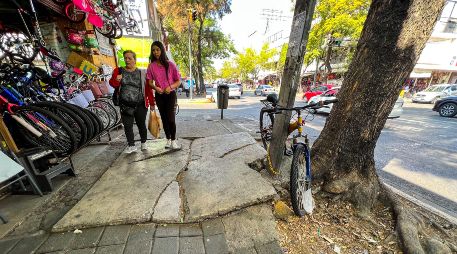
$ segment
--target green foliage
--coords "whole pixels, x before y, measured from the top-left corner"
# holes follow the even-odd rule
[[[273,59],[276,54],[277,56],[277,50],[273,48],[272,50],[267,42],[262,47],[258,54],[254,49],[250,48],[245,49],[244,52],[237,54],[234,59],[234,64],[237,71],[235,73],[243,80],[248,80],[250,77],[256,79],[258,75],[261,70],[274,70],[275,66]]]
[[[322,58],[324,51],[323,46],[326,38],[330,35],[336,38],[343,38],[354,42],[357,41],[361,34],[371,1],[372,0],[320,0],[315,10],[314,19],[315,22],[311,29],[304,61],[305,65],[310,64],[315,58]],[[346,53],[347,57],[351,55],[350,51],[353,51],[355,43],[349,46],[349,50],[339,52],[342,53]]]
[[[238,77],[239,73],[234,62],[232,61],[224,61],[222,66],[220,70],[220,77],[227,80],[234,79]]]

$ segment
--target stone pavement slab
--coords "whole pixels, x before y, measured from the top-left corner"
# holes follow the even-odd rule
[[[189,139],[202,138],[212,136],[221,135],[226,134],[231,132],[220,123],[216,121],[212,121],[209,119],[205,119],[201,117],[187,117],[185,118],[177,118],[177,134],[179,138],[191,138]]]
[[[202,230],[199,224],[187,224],[185,225],[180,225],[180,237],[185,237],[198,236],[202,236],[203,234]]]
[[[95,227],[105,225],[109,225],[146,222],[151,220],[155,205],[159,197],[167,185],[176,179],[178,173],[186,166],[189,152],[190,141],[185,140],[181,140],[183,150],[163,154],[164,140],[147,142],[149,147],[148,151],[144,152],[140,151],[130,154],[122,154],[105,173],[100,179],[86,194],[53,228],[54,231],[72,230],[79,228]],[[163,155],[155,157],[158,153]]]
[[[163,238],[156,238],[154,241],[153,249],[152,250],[152,254],[178,254],[179,248],[179,238],[177,237],[167,237]]]
[[[244,162],[230,161],[223,158],[214,158],[210,160],[201,159],[190,163],[184,177],[183,186],[185,190],[189,212],[185,218],[185,221],[196,221],[221,215],[252,205],[265,202],[274,198],[276,194],[275,190],[269,182],[261,177],[259,173],[248,167]]]
[[[94,254],[96,250],[96,248],[87,248],[85,249],[80,249],[70,250],[70,251],[66,253],[68,254]]]
[[[220,234],[216,235],[204,236],[204,242],[206,253],[207,254],[227,254],[228,252],[228,248],[225,236],[224,234]]]
[[[44,242],[38,250],[37,253],[45,253],[64,250],[68,247],[69,247],[72,242],[74,239],[75,235],[71,232],[67,232],[63,233],[51,234],[48,239]]]
[[[24,238],[19,241],[9,253],[10,254],[15,254],[32,253],[38,249],[48,237],[50,235],[40,235],[29,237]]]
[[[117,226],[107,226],[104,231],[101,239],[98,245],[101,246],[111,245],[124,244],[127,240],[130,230],[131,226],[129,225],[121,225]]]
[[[202,227],[203,233],[205,237],[219,234],[223,234],[225,231],[223,223],[221,218],[216,218],[218,219],[207,220],[203,222],[202,223]]]
[[[179,242],[179,253],[182,254],[198,254],[205,253],[204,245],[202,236],[194,236],[192,237],[180,237]]]
[[[244,211],[234,215],[222,218],[225,229],[225,234],[227,241],[229,251],[233,251],[245,248],[247,249],[252,248],[273,242],[278,241],[278,237],[276,229],[276,223],[273,215],[271,206],[266,204],[246,208]]]
[[[181,201],[180,194],[179,185],[177,181],[173,181],[165,190],[160,197],[158,202],[155,207],[153,217],[152,217],[154,222],[166,222],[164,223],[170,222],[179,223],[181,219],[180,209],[181,205]]]
[[[8,239],[6,240],[0,240],[0,250],[4,251],[4,253],[6,253],[14,247],[20,240],[21,239]]]
[[[192,145],[192,158],[199,157],[197,158],[210,157],[214,157],[219,158],[223,157],[229,153],[250,145],[256,144],[256,142],[249,134],[245,132],[240,133],[228,134],[209,137],[195,140]]]
[[[76,234],[74,240],[69,248],[74,249],[81,249],[85,248],[96,247],[101,237],[104,230],[104,227],[99,227],[95,228],[91,228],[82,230],[82,233],[78,234]]]
[[[179,225],[173,224],[163,224],[165,225],[160,225],[158,226],[155,234],[155,238],[170,237],[174,237],[174,236],[178,237],[179,235]]]
[[[97,248],[95,254],[123,254],[124,248],[125,247],[122,243],[122,245],[115,245],[105,246],[101,246]]]

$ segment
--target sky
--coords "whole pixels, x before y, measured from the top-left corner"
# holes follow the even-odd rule
[[[239,51],[249,47],[259,50],[268,37],[277,33],[277,40],[271,42],[271,47],[277,47],[281,46],[283,42],[287,42],[289,36],[293,13],[293,4],[291,0],[232,0],[231,9],[232,13],[225,16],[219,23],[221,25],[222,31],[232,39],[235,45],[235,48]],[[274,16],[285,16],[282,21],[274,20],[269,20],[267,26],[267,19],[261,14],[274,13]],[[216,70],[220,68],[224,60],[215,59],[215,64]],[[265,10],[263,9],[274,10],[274,12]]]

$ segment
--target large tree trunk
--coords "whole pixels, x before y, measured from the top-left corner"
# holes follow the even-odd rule
[[[311,23],[315,7],[316,0],[296,0],[293,23],[289,40],[289,45],[286,57],[282,82],[281,85],[279,97],[279,105],[283,107],[291,107],[294,105],[296,93],[299,86],[301,78],[300,76],[309,35],[309,31],[311,27]],[[270,168],[270,171],[277,171],[280,167],[282,163],[285,140],[286,142],[291,112],[286,111],[281,114],[277,114],[274,123],[271,143],[271,147],[268,152],[272,168]]]
[[[312,159],[314,176],[323,176],[325,181],[324,190],[335,194],[346,193],[358,207],[360,212],[368,212],[377,198],[380,187],[375,169],[374,154],[375,146],[386,121],[399,95],[402,84],[412,70],[420,54],[432,32],[434,25],[443,8],[445,0],[428,1],[418,0],[389,1],[385,0],[373,0],[353,60],[350,65],[341,89],[338,95],[339,102],[335,104],[321,134],[312,149]]]

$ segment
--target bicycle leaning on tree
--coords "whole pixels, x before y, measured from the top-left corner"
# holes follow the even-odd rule
[[[302,115],[302,111],[305,111],[312,116],[316,109],[323,107],[328,104],[337,102],[337,99],[314,103],[299,107],[286,108],[278,106],[278,99],[276,94],[268,95],[266,100],[261,101],[265,105],[260,112],[260,131],[261,137],[264,147],[267,151],[268,170],[275,175],[280,173],[273,167],[270,155],[270,144],[272,137],[274,120],[276,114],[280,114],[284,111],[294,111],[297,115],[296,120],[290,123],[288,129],[288,135],[292,134],[296,130],[298,131],[292,137],[292,142],[289,149],[285,144],[285,155],[293,155],[290,177],[290,189],[291,201],[294,212],[297,216],[302,217],[306,213],[311,213],[313,205],[311,190],[311,165],[309,141],[307,135],[303,133],[303,128],[305,121]]]

